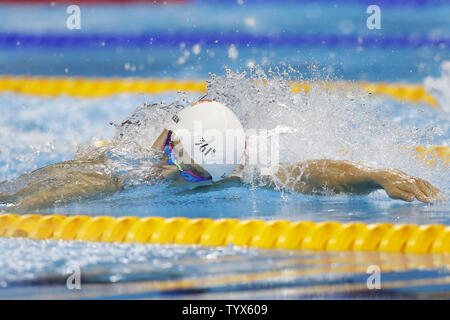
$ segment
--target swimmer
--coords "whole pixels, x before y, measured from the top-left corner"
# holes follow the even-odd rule
[[[212,185],[231,180],[241,180],[245,163],[246,140],[244,130],[236,115],[226,106],[218,102],[207,100],[202,100],[185,108],[169,119],[163,131],[153,143],[151,148],[160,154],[159,162],[155,163],[153,175],[147,179],[167,179],[176,183],[184,183],[194,187]],[[441,192],[428,182],[422,179],[410,176],[397,169],[377,169],[350,162],[322,159],[312,160],[290,164],[278,163],[264,171],[260,170],[259,175],[266,185],[271,187],[304,194],[327,195],[331,193],[366,194],[379,189],[384,189],[389,197],[411,202],[415,199],[428,203],[434,201]],[[22,175],[15,180],[0,183],[0,203],[7,204],[7,211],[24,212],[48,207],[88,198],[101,198],[121,190],[124,186],[124,179],[118,175],[105,171],[108,161],[108,151],[114,146],[110,145],[99,149],[96,154],[60,163],[53,164]],[[227,140],[234,142],[226,144]]]

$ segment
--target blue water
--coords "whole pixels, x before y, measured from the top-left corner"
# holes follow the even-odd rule
[[[450,5],[437,1],[410,5],[382,5],[382,30],[371,31],[365,27],[366,3],[348,0],[334,5],[327,2],[289,2],[285,4],[250,2],[240,6],[235,2],[195,3],[161,6],[82,6],[82,29],[69,31],[65,26],[65,6],[0,6],[0,74],[32,75],[166,77],[197,79],[207,79],[210,72],[223,76],[225,66],[237,71],[254,64],[267,68],[282,63],[290,65],[305,77],[317,79],[317,70],[336,79],[353,80],[422,82],[426,76],[439,77],[441,61],[450,60],[447,43],[450,36]],[[42,241],[19,239],[0,239],[0,297],[5,298],[193,298],[336,298],[449,297],[448,261],[428,255],[405,255],[295,252],[228,247],[222,248]],[[389,199],[382,190],[367,196],[337,196],[323,197],[288,194],[251,184],[231,183],[213,189],[188,191],[161,183],[155,186],[138,185],[106,198],[87,200],[37,211],[43,213],[150,216],[222,217],[323,221],[327,220],[429,224],[438,223],[450,225],[449,204],[408,203]],[[107,123],[113,121],[119,123],[143,102],[173,101],[177,94],[153,95],[119,95],[105,98],[79,99],[64,96],[52,98],[20,95],[8,92],[0,94],[0,135],[0,180],[9,179],[51,163],[72,159],[79,145],[88,145],[97,140],[112,139],[115,129]],[[386,140],[396,138],[390,127],[417,128],[418,136],[426,145],[449,145],[449,115],[426,105],[413,105],[384,98],[369,100],[368,112],[379,106],[383,109],[378,115],[387,123]],[[448,194],[450,190],[448,171],[430,168],[399,159],[385,159],[376,154],[360,154],[355,159],[373,160],[381,165],[393,165],[412,174],[424,177]],[[384,290],[375,292],[366,290],[366,269],[372,263],[386,268]],[[83,275],[81,291],[66,289],[67,266],[79,265]],[[363,121],[361,134],[348,139],[348,143],[357,145],[370,138],[364,131],[371,132]],[[324,144],[323,156],[332,155],[333,141]],[[358,43],[358,38],[379,40],[379,45]],[[193,280],[189,288],[182,289],[179,280]],[[158,36],[154,43],[145,44],[140,37],[149,38]],[[237,57],[229,53],[231,42],[236,46]],[[96,39],[110,39],[102,47]],[[169,283],[171,289],[165,291],[160,283]],[[346,114],[337,109],[335,119]],[[338,96],[329,96],[331,102],[339,101]],[[383,135],[379,132],[378,142],[383,145]],[[314,42],[317,38],[326,40],[323,44]],[[334,116],[325,119],[332,125]],[[10,39],[22,39],[19,45]],[[127,44],[127,37],[136,41]]]
[[[438,76],[440,62],[450,59],[450,27],[448,20],[450,5],[444,2],[408,6],[380,4],[382,24],[380,30],[370,30],[366,28],[367,4],[363,1],[322,1],[318,3],[312,1],[288,2],[280,5],[273,2],[253,1],[240,5],[235,1],[210,4],[206,2],[160,6],[145,5],[111,6],[101,6],[89,5],[81,6],[81,30],[70,30],[66,28],[66,6],[58,3],[53,6],[2,6],[0,13],[0,74],[40,74],[61,75],[175,77],[180,78],[207,78],[209,73],[222,73],[225,65],[235,70],[249,64],[271,65],[285,62],[307,74],[307,67],[313,62],[320,67],[330,69],[335,76],[356,80],[421,82],[425,76]],[[235,45],[238,55],[235,60],[228,57],[228,50],[231,43]],[[81,43],[73,38],[84,37],[91,39]],[[49,35],[59,36],[61,40],[47,39]]]

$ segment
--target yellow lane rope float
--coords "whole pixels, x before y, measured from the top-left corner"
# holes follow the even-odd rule
[[[425,165],[435,167],[436,165],[436,161],[440,159],[442,167],[446,167],[450,165],[450,147],[446,146],[432,146],[426,147],[419,146],[415,147],[402,147],[402,149],[406,148],[410,150],[410,154]],[[101,146],[107,143],[106,141],[97,141],[93,143],[96,146]],[[340,149],[339,152],[345,154],[343,155],[351,154],[351,151],[343,149]]]
[[[5,76],[0,78],[0,92],[5,91],[10,91],[25,94],[45,96],[52,96],[65,95],[84,98],[97,97],[102,97],[124,93],[140,93],[155,94],[174,91],[199,92],[206,92],[206,81],[177,80],[169,79],[164,80],[158,79],[126,78],[88,78],[66,77],[36,77],[14,76]]]
[[[437,103],[433,96],[426,92],[425,88],[421,85],[409,84],[403,84],[395,83],[391,84],[387,83],[368,83],[360,82],[359,86],[369,92],[376,94],[388,96],[397,100],[406,102],[427,104],[437,108]]]
[[[76,240],[102,242],[128,242],[160,244],[175,244],[217,246],[235,245],[261,248],[284,249],[299,249],[325,251],[367,251],[446,254],[450,254],[450,227],[443,225],[395,225],[388,223],[365,224],[357,222],[352,223],[326,222],[317,223],[306,221],[297,222],[225,219],[215,220],[207,218],[189,219],[184,217],[174,218],[149,217],[141,218],[128,216],[117,218],[106,216],[93,217],[80,215],[79,216],[45,215],[31,214],[27,215],[3,214],[0,218],[0,237],[23,237],[33,239]]]
[[[10,91],[23,94],[46,96],[52,96],[65,95],[84,98],[95,97],[103,97],[123,93],[132,93],[155,94],[174,91],[197,92],[206,92],[206,82],[202,80],[148,79],[142,78],[88,78],[66,77],[54,77],[0,76],[0,92]],[[422,103],[437,107],[436,100],[420,85],[393,83],[370,83],[362,82],[355,85],[369,92],[388,96],[394,99],[411,103]],[[296,92],[303,90],[308,91],[310,88],[307,83],[296,83],[292,85],[292,90]]]
[[[450,166],[450,147],[446,146],[439,146],[425,147],[419,146],[414,149],[416,158],[420,161],[424,161],[426,165],[434,166],[436,163],[436,159],[442,159],[442,166]],[[411,153],[414,154],[414,152]]]

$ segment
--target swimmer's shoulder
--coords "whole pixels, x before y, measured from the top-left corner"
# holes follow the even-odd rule
[[[236,176],[232,175],[228,177],[219,181],[214,183],[214,184],[218,184],[234,182],[239,182],[241,181],[241,177],[240,176]]]

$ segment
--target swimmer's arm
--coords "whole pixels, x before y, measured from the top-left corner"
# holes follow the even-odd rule
[[[280,164],[275,173],[269,180],[272,184],[280,185],[300,193],[311,194],[343,193],[362,194],[366,194],[378,189],[384,189],[391,198],[412,201],[416,198],[423,202],[431,202],[441,192],[427,181],[410,176],[399,170],[393,169],[383,170],[360,165],[347,161],[321,160],[310,160],[290,165],[284,164]]]
[[[30,194],[15,202],[13,208],[19,211],[24,211],[50,207],[51,206],[70,202],[92,197],[98,197],[113,193],[119,190],[121,186],[118,180],[114,180],[107,176],[95,173],[91,173],[87,174],[83,173],[72,173],[70,181],[66,181],[63,186],[56,184],[41,188],[35,192]]]
[[[49,207],[58,204],[65,203],[86,198],[113,193],[121,189],[122,185],[118,177],[108,175],[99,171],[92,170],[86,170],[87,167],[98,165],[98,162],[90,161],[66,161],[68,162],[53,164],[23,175],[19,178],[24,180],[24,185],[16,189],[11,193],[3,195],[2,202],[12,202],[12,207],[8,208],[14,211],[23,212],[36,209]]]

